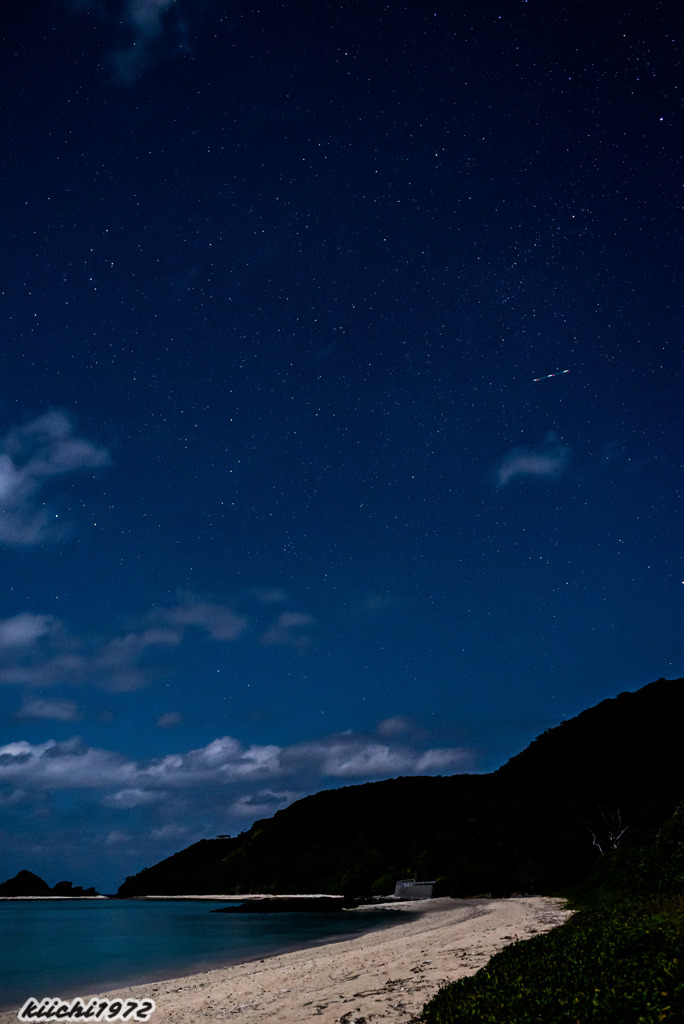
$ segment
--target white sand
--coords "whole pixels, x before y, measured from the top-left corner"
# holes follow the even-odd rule
[[[491,955],[511,942],[551,929],[570,916],[560,900],[544,897],[518,897],[502,900],[460,900],[442,899],[396,904],[397,924],[340,941],[176,979],[134,986],[103,994],[109,997],[153,998],[157,1008],[150,1018],[151,1024],[181,1024],[233,1020],[243,1024],[258,1024],[262,1022],[338,1024],[375,1024],[384,1021],[408,1023],[444,983],[473,973],[487,962]],[[0,1013],[0,1024],[16,1021],[16,1011]]]

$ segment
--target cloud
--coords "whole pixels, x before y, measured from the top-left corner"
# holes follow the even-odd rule
[[[79,710],[75,702],[68,700],[46,699],[27,700],[17,714],[17,718],[25,718],[50,719],[60,721],[75,721],[79,716]]]
[[[128,809],[139,806],[144,806],[158,801],[164,799],[165,794],[155,791],[136,788],[129,788],[120,790],[103,798],[102,803],[106,806],[122,809]]]
[[[239,612],[230,604],[186,594],[176,604],[159,608],[143,616],[128,631],[111,636],[75,636],[55,616],[24,611],[0,622],[0,683],[31,686],[78,685],[94,685],[117,693],[142,689],[169,671],[168,652],[188,642],[193,631],[218,643],[233,643],[248,635],[265,645],[303,651],[311,641],[308,629],[315,621],[309,614],[297,611],[283,612],[273,620],[270,604],[245,613]]]
[[[129,31],[129,42],[115,51],[111,58],[116,71],[121,80],[128,83],[134,82],[148,66],[155,55],[174,56],[189,52],[188,23],[183,15],[180,0],[128,0],[124,9],[124,23]]]
[[[147,664],[148,652],[177,646],[182,641],[182,631],[157,626],[145,628],[109,638],[93,637],[78,638],[71,635],[60,621],[51,616],[22,613],[0,623],[0,683],[38,686],[95,684],[116,692],[136,690],[146,686],[157,672],[154,665]]]
[[[470,759],[467,751],[451,748],[434,748],[426,751],[415,761],[415,768],[418,773],[427,773],[437,770],[441,771],[454,772],[463,768],[464,764]]]
[[[25,612],[16,615],[0,623],[0,649],[18,649],[30,647],[39,639],[55,632],[59,627],[58,621],[52,615],[42,615]]]
[[[157,721],[157,727],[164,729],[169,729],[174,727],[181,723],[184,717],[178,712],[167,712],[159,717]]]
[[[426,765],[432,760],[440,762],[434,766],[452,771],[460,770],[469,757],[468,752],[458,748],[440,751],[438,758],[432,750],[422,751],[406,744],[394,744],[389,741],[381,742],[372,737],[349,732],[297,745],[283,751],[281,756],[284,767],[289,770],[326,778],[354,779],[387,777],[427,770],[418,768],[419,764]]]
[[[66,412],[51,411],[21,426],[12,428],[0,438],[0,543],[15,547],[26,547],[63,540],[70,532],[70,527],[43,498],[46,486],[56,478],[87,470],[103,468],[110,464],[110,456],[106,450],[76,435],[74,427]]]
[[[80,654],[67,652],[50,654],[42,650],[27,647],[20,657],[1,657],[0,662],[0,683],[41,687],[59,684],[75,685],[85,681],[88,659]]]
[[[177,647],[181,642],[182,636],[178,631],[160,628],[151,628],[115,637],[105,643],[85,660],[84,667],[90,677],[106,681],[107,688],[119,692],[138,690],[147,685],[156,673],[153,667],[141,664],[149,649]]]
[[[242,636],[248,628],[249,620],[243,615],[236,614],[231,607],[189,597],[184,603],[172,608],[167,609],[159,613],[161,620],[175,626],[187,626],[199,628],[207,632],[213,640],[230,641],[235,640]]]
[[[260,638],[262,644],[270,646],[287,646],[302,651],[311,644],[311,638],[308,632],[305,632],[306,628],[314,624],[315,620],[312,616],[305,613],[295,612],[283,612]]]
[[[64,790],[99,789],[134,782],[136,775],[135,765],[119,754],[86,746],[78,736],[62,742],[49,740],[42,744],[31,744],[26,741],[18,741],[0,747],[0,783],[15,785],[17,780],[21,780],[21,786],[27,790]]]
[[[186,837],[191,830],[186,826],[182,826],[170,824],[158,828],[152,829],[149,834],[150,838],[156,842],[165,842],[171,839],[175,840]]]
[[[113,39],[108,61],[118,81],[130,85],[136,82],[142,73],[152,65],[156,59],[173,57],[189,53],[191,49],[190,43],[189,22],[186,11],[200,6],[195,2],[176,0],[115,0],[107,5],[99,0],[64,0],[65,5],[78,13],[89,13],[110,29]]]
[[[394,736],[412,731],[413,726],[411,721],[406,715],[397,715],[378,722],[377,727],[378,734],[382,736]]]
[[[115,829],[108,833],[104,840],[105,846],[112,847],[130,845],[132,837],[127,833],[120,829]]]
[[[283,589],[272,587],[274,588],[254,588],[252,592],[255,598],[262,604],[283,604],[289,602],[289,594]]]
[[[516,477],[532,477],[542,479],[557,479],[566,471],[571,452],[570,448],[561,444],[556,434],[551,432],[542,444],[533,449],[522,446],[515,448],[502,459],[495,473],[498,486],[505,487]]]
[[[281,748],[273,745],[243,747],[236,739],[226,736],[214,740],[205,747],[196,749],[180,754],[172,754],[139,767],[139,777],[141,781],[154,786],[193,787],[206,784],[223,785],[248,779],[277,778],[282,772],[280,761]]]
[[[345,779],[353,778],[389,776],[402,773],[407,766],[406,752],[386,744],[370,741],[360,737],[343,735],[330,740],[302,744],[288,752],[289,759],[314,767],[323,777],[335,777]]]
[[[203,747],[137,762],[111,751],[88,747],[78,736],[63,742],[51,740],[41,744],[18,741],[0,747],[0,784],[45,790],[104,789],[103,802],[108,806],[127,808],[158,801],[170,790],[203,789],[217,799],[218,788],[237,787],[235,798],[245,801],[255,794],[250,788],[256,784],[260,793],[267,781],[289,779],[296,782],[294,789],[309,788],[322,779],[376,778],[438,769],[456,771],[469,761],[469,753],[462,748],[420,749],[411,746],[378,741],[375,737],[349,731],[286,747],[271,745],[244,745],[231,736],[218,737]]]

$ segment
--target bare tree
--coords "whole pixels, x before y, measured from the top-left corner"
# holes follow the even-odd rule
[[[592,837],[592,844],[598,848],[601,855],[608,851],[617,849],[629,826],[623,825],[621,817],[621,808],[609,812],[604,808],[599,808],[599,813],[601,818],[600,837],[590,827],[589,831]]]

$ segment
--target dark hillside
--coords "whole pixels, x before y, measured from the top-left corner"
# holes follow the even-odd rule
[[[586,819],[587,827],[593,822],[596,830],[606,833],[606,820],[618,828],[618,817],[628,832],[652,836],[684,796],[681,748],[684,718],[684,680],[661,679],[633,693],[627,692],[601,703],[541,735],[494,774],[510,793],[533,792],[535,801],[557,803]]]
[[[613,847],[648,840],[684,797],[684,767],[681,756],[681,724],[684,719],[684,681],[660,680],[641,689],[604,702],[538,737],[529,747],[493,774],[402,778],[318,793],[299,801],[233,839],[205,840],[126,880],[119,894],[228,893],[254,891],[288,893],[324,892],[351,895],[392,892],[396,878],[410,876],[442,880],[442,891],[460,896],[486,892],[503,895],[515,891],[550,892],[583,876]]]
[[[463,775],[449,778],[410,777],[316,793],[297,802],[268,819],[258,821],[245,833],[231,840],[205,840],[128,879],[119,890],[119,895],[194,893],[228,893],[252,891],[288,893],[325,892],[350,894],[365,893],[375,886],[378,892],[393,891],[395,879],[413,873],[436,876],[443,857],[433,851],[463,840],[467,825],[461,818],[444,816],[443,807],[457,796],[460,806],[471,809],[471,816],[484,804],[488,777]]]

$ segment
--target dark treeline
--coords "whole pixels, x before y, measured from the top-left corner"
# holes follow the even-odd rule
[[[392,893],[396,879],[413,876],[438,882],[437,896],[508,895],[514,892],[550,893],[574,883],[592,870],[607,853],[648,843],[684,797],[684,766],[681,756],[681,725],[684,715],[684,680],[663,680],[603,702],[539,736],[530,746],[492,774],[403,778],[322,792],[302,799],[236,837],[204,840],[125,880],[119,896],[256,892],[273,893],[329,893],[353,897]]]
[[[575,1021],[590,1024],[682,1024],[684,1012],[684,803],[678,807],[652,840],[642,845],[621,846],[600,857],[592,874],[564,893],[577,913],[562,926],[531,939],[516,942],[499,952],[476,974],[444,986],[424,1007],[419,1020],[425,1024],[483,1024],[487,1022],[526,1024],[558,1024]]]

